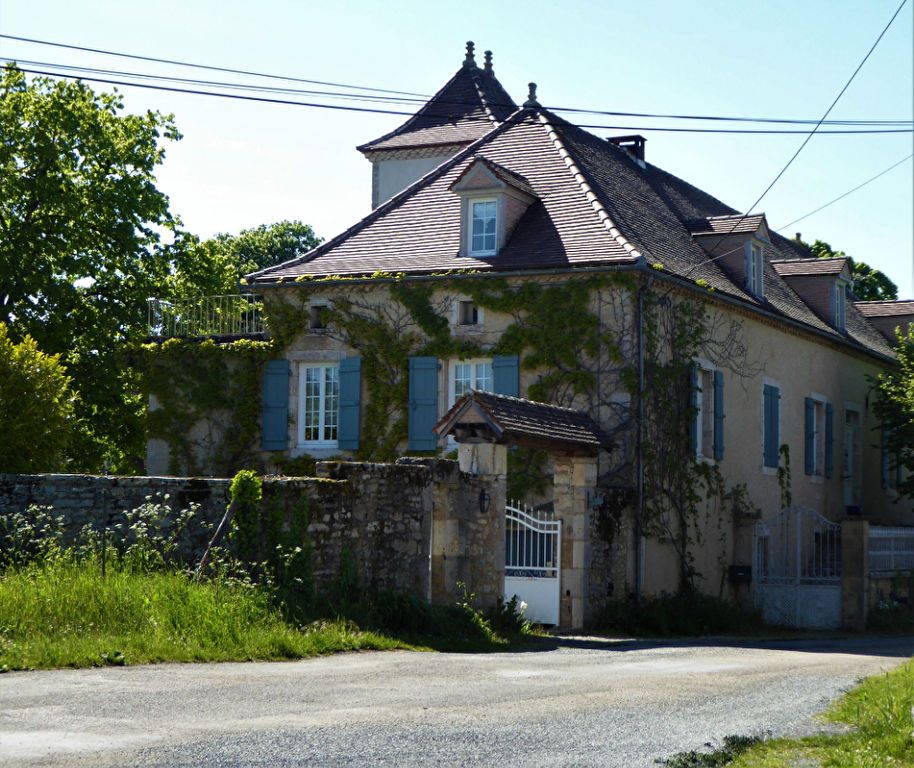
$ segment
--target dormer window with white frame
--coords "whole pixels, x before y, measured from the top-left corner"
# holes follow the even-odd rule
[[[471,199],[468,206],[470,219],[467,229],[469,239],[467,251],[470,256],[493,256],[497,251],[498,215],[498,201],[494,198],[484,198],[475,200]]]
[[[536,198],[532,189],[524,178],[482,156],[476,156],[449,189],[461,198],[461,224],[460,255],[473,258],[489,258],[497,255],[508,240],[514,227],[528,207]]]
[[[834,286],[832,297],[833,324],[836,329],[843,332],[846,328],[846,308],[848,284],[845,280],[837,280]]]
[[[746,259],[745,264],[746,286],[748,292],[757,297],[762,297],[764,294],[764,250],[763,245],[759,240],[751,239],[746,243],[745,250]]]

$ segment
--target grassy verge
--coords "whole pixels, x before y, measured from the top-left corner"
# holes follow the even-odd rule
[[[97,563],[56,562],[9,571],[0,578],[0,669],[24,669],[128,663],[290,659],[348,650],[405,648],[400,640],[372,632],[358,631],[345,621],[322,622],[300,629],[284,621],[263,592],[255,587],[212,581],[197,583],[182,572],[133,573],[109,569],[103,577]]]
[[[684,753],[671,758],[666,764],[672,768],[716,768],[721,765],[730,768],[881,768],[897,768],[914,765],[914,743],[912,717],[914,702],[914,660],[888,673],[868,678],[833,705],[824,716],[827,720],[850,727],[846,733],[817,735],[809,738],[764,740],[742,739],[738,749],[727,752],[727,745],[714,752],[702,754]]]

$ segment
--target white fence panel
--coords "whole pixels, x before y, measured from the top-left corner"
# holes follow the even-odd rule
[[[900,572],[914,571],[914,528],[906,527],[881,527],[871,526],[869,530],[869,568],[870,574],[884,576],[893,575]]]

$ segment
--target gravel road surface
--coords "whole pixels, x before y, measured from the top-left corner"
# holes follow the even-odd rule
[[[718,642],[686,643],[624,642],[565,637],[547,648],[528,652],[468,655],[398,652],[349,654],[289,663],[174,665],[0,674],[0,766],[323,766],[364,765],[605,766],[635,768],[655,766],[655,759],[731,734],[802,733],[818,727],[811,717],[858,679],[892,667],[914,653],[914,638],[857,638],[741,643]]]

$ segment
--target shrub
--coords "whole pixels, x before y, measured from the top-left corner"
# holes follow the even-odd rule
[[[758,631],[762,625],[761,616],[756,612],[737,603],[695,593],[644,598],[639,604],[629,600],[610,601],[599,613],[593,627],[601,631],[622,633],[640,636],[692,636],[712,634],[738,634]]]
[[[58,355],[47,355],[39,349],[36,342],[28,335],[17,345],[9,337],[6,325],[0,322],[0,419],[4,432],[0,445],[0,471],[15,473],[58,471],[65,467],[68,446],[76,432],[75,408],[77,397]]]

